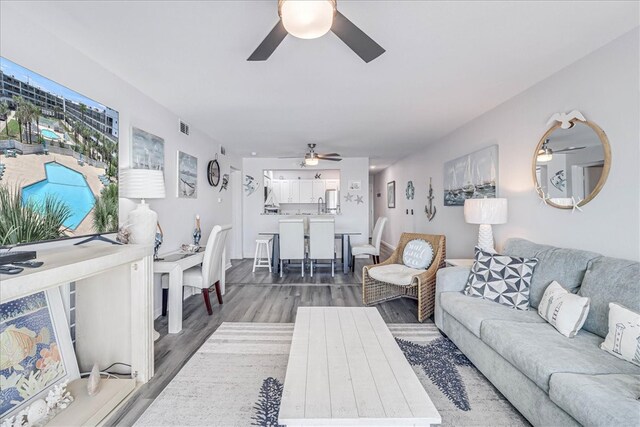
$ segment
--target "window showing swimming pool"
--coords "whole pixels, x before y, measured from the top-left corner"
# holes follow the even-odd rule
[[[46,178],[43,180],[22,188],[22,199],[24,203],[34,203],[40,205],[45,201],[48,196],[52,196],[65,203],[71,209],[71,215],[64,223],[65,227],[75,230],[86,216],[93,208],[95,204],[95,197],[90,188],[83,175],[76,171],[56,162],[49,162],[44,165],[45,169]]]

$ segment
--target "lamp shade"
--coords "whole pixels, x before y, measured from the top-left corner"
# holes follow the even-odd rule
[[[164,176],[163,171],[159,170],[135,169],[125,169],[120,171],[119,178],[120,187],[119,191],[121,197],[127,198],[150,199],[165,198]]]
[[[503,224],[507,222],[507,199],[503,198],[484,198],[480,199],[466,199],[464,205],[464,215],[466,223],[475,224]]]

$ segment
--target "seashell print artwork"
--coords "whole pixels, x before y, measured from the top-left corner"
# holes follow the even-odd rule
[[[60,354],[53,321],[47,297],[44,291],[6,303],[0,304],[0,418],[27,402],[34,396],[47,388],[65,375],[65,367]]]

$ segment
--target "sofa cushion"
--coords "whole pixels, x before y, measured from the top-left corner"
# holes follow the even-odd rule
[[[589,298],[579,296],[570,292],[565,289],[557,282],[553,281],[547,288],[538,307],[538,314],[553,326],[563,335],[569,338],[573,338],[582,327],[586,319],[589,308]]]
[[[544,390],[548,392],[550,376],[555,373],[611,374],[640,374],[640,367],[612,356],[599,348],[602,339],[597,335],[581,330],[574,338],[569,339],[560,334],[549,323],[535,323],[515,322],[500,320],[484,320],[481,327],[480,338],[488,345],[522,372]]]
[[[465,292],[469,296],[482,298],[520,310],[529,310],[529,290],[531,278],[538,261],[536,258],[525,258],[502,255],[486,251],[476,246],[475,251],[475,260],[471,268]]]
[[[531,322],[544,323],[545,321],[533,310],[526,311],[514,309],[491,301],[467,296],[463,293],[459,292],[444,292],[440,294],[440,303],[443,309],[457,320],[476,336],[480,338],[480,330],[482,321],[492,319],[506,320],[510,322]]]
[[[371,267],[368,270],[369,275],[374,279],[379,281],[401,286],[407,286],[411,284],[413,276],[424,273],[424,270],[414,269],[401,264],[390,264]]]
[[[561,248],[533,243],[527,240],[513,237],[506,242],[503,253],[507,255],[532,258],[537,257],[539,261],[532,278],[529,295],[531,307],[537,308],[548,285],[555,280],[562,284],[564,288],[574,294],[580,286],[589,262],[602,256],[596,253],[580,250]]]
[[[549,395],[551,400],[582,424],[592,426],[636,426],[640,425],[640,383],[640,375],[609,374],[605,375],[590,375],[566,373],[556,373],[551,376]]]
[[[614,303],[609,303],[609,330],[604,342],[600,345],[602,349],[617,357],[640,366],[640,313],[634,312]]]
[[[620,304],[635,312],[640,312],[640,263],[616,258],[602,257],[593,261],[586,272],[579,294],[591,298],[590,310],[583,328],[604,338],[608,331],[608,304],[612,302]]]

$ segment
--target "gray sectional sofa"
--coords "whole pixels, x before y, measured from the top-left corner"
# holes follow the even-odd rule
[[[539,262],[532,276],[529,311],[516,310],[488,300],[466,296],[463,292],[470,268],[454,267],[440,269],[437,276],[436,292],[435,323],[473,363],[532,424],[538,426],[592,425],[603,426],[640,426],[640,367],[615,357],[599,348],[608,330],[608,302],[616,302],[640,313],[640,263],[626,260],[604,257],[595,253],[536,244],[523,239],[509,239],[502,253],[514,256],[539,258]],[[554,280],[580,295],[592,298],[587,319],[583,327],[574,338],[566,338],[537,314],[537,308],[545,289]]]

